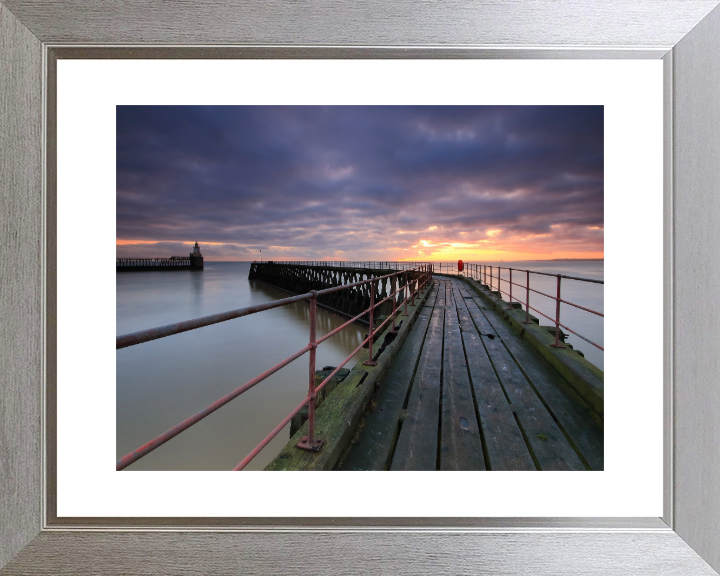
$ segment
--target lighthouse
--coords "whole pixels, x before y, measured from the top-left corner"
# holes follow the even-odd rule
[[[193,253],[190,253],[190,263],[191,269],[196,270],[203,270],[203,258],[199,248],[198,242],[196,240],[194,247]]]

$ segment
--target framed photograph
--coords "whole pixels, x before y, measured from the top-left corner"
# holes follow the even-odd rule
[[[720,283],[713,264],[718,238],[715,218],[720,140],[720,9],[717,0],[621,2],[600,6],[584,2],[478,2],[441,6],[412,3],[298,7],[279,3],[172,6],[159,2],[52,3],[0,0],[0,195],[0,238],[6,251],[0,269],[3,312],[0,389],[0,574],[181,573],[265,573],[716,574],[720,567],[719,434],[714,295]],[[623,157],[631,169],[611,176],[615,195],[605,195],[606,215],[617,267],[604,288],[624,303],[608,337],[614,359],[623,355],[628,370],[615,369],[608,409],[624,416],[615,436],[606,430],[606,465],[602,472],[546,472],[522,485],[518,471],[499,484],[460,472],[437,473],[431,481],[402,471],[385,475],[350,472],[231,475],[226,473],[115,472],[110,457],[103,456],[114,410],[114,307],[103,300],[104,256],[95,246],[115,247],[115,197],[105,194],[115,181],[115,105],[174,104],[282,104],[575,104],[606,105],[605,156]],[[73,205],[73,173],[85,177],[84,191],[96,183],[98,192]],[[632,448],[619,461],[608,447],[623,443]],[[110,329],[89,334],[84,317]],[[84,141],[87,156],[78,155],[69,135]],[[645,139],[619,139],[625,122],[628,134],[642,132]]]

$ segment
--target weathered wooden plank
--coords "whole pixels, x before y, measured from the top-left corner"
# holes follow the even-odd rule
[[[487,319],[516,361],[562,429],[592,470],[604,470],[604,431],[597,421],[597,417],[586,403],[542,357],[523,342],[503,320],[488,314]],[[470,294],[462,287],[460,292],[469,296],[478,303],[480,299]]]
[[[480,337],[473,323],[461,294],[456,287],[456,300],[460,325],[477,406],[490,470],[537,470],[516,419],[512,409],[500,383]]]
[[[512,404],[521,427],[538,465],[543,470],[587,470],[573,448],[504,346],[486,317],[495,314],[492,310],[481,311],[473,300],[467,300],[469,312],[477,327],[484,333],[491,333],[495,335],[494,339],[483,335],[483,341],[498,376]]]
[[[471,388],[457,313],[454,292],[448,284],[446,302],[443,364],[443,379],[441,399],[440,456],[440,470],[486,470],[486,466],[473,396]]]
[[[397,443],[390,470],[437,470],[438,435],[440,404],[442,349],[445,308],[445,287],[441,283],[431,319],[408,403],[407,413],[401,425]]]
[[[427,291],[414,305],[409,306],[407,321],[401,327],[397,335],[377,358],[377,366],[367,366],[361,360],[351,369],[350,373],[323,401],[315,413],[315,436],[325,442],[319,452],[312,452],[298,449],[297,444],[303,436],[308,434],[308,422],[302,425],[276,457],[265,469],[269,471],[290,470],[332,470],[344,452],[375,391],[375,383],[385,378],[408,335],[429,294]],[[379,340],[382,343],[388,326]]]
[[[359,440],[353,444],[348,454],[337,470],[385,470],[389,465],[389,461],[394,445],[404,403],[416,369],[437,295],[438,289],[435,285],[401,349],[375,399],[375,406],[367,413]]]

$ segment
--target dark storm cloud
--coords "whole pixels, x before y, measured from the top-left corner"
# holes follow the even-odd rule
[[[401,230],[422,231],[436,225],[446,236],[462,232],[483,236],[491,228],[518,235],[550,233],[552,225],[573,237],[575,227],[603,227],[603,108],[599,106],[477,107],[223,107],[117,106],[117,240],[192,241],[262,246],[289,246],[307,250],[358,250],[387,242],[387,236]]]

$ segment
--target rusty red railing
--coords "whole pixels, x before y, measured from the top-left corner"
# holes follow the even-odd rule
[[[408,262],[396,261],[392,262],[384,261],[362,262],[340,261],[277,261],[277,263],[283,264],[309,266],[339,267],[342,268],[364,268],[386,270],[410,270],[419,268],[427,265],[427,262]]]
[[[392,320],[393,331],[396,331],[395,317],[403,309],[397,307],[397,295],[402,292],[405,308],[404,316],[407,316],[407,302],[411,299],[414,306],[414,299],[428,284],[432,278],[432,265],[424,264],[416,268],[404,270],[350,284],[338,286],[270,302],[256,306],[239,309],[116,337],[116,349],[120,349],[260,312],[297,302],[308,301],[310,306],[309,342],[307,346],[190,417],[117,461],[115,470],[122,470],[146,455],[306,353],[309,352],[309,379],[308,392],[304,400],[261,441],[233,470],[242,470],[292,419],[304,406],[308,404],[308,434],[297,444],[299,448],[318,452],[324,441],[315,437],[315,399],[317,394],[364,345],[368,344],[368,359],[365,364],[374,366],[373,351],[374,335]],[[366,284],[370,284],[370,304],[369,308],[320,338],[316,338],[317,297]],[[369,315],[369,335],[341,364],[316,387],[315,382],[315,353],[317,346],[368,313]],[[393,312],[378,327],[373,326],[375,309],[391,299],[393,304]],[[375,302],[376,282],[390,279],[392,293],[380,301]],[[404,277],[405,283],[394,290],[400,277]]]
[[[605,314],[563,299],[561,295],[561,283],[562,279],[604,285],[604,281],[600,280],[514,268],[480,264],[473,264],[465,263],[462,275],[476,280],[489,287],[491,292],[497,291],[500,299],[503,293],[509,297],[509,309],[513,309],[512,304],[513,300],[525,306],[526,316],[524,323],[530,323],[530,309],[551,321],[555,324],[555,343],[550,345],[559,348],[565,348],[564,344],[560,342],[560,332],[561,327],[604,352],[604,347],[560,322],[561,304],[566,304],[603,318]],[[552,277],[557,279],[555,296],[540,291],[530,287],[530,274]],[[530,306],[530,291],[555,301],[555,318],[551,317],[534,307]],[[457,263],[437,263],[433,266],[442,274],[459,274]],[[524,289],[526,294],[525,301],[513,296],[513,286]],[[513,272],[525,273],[526,283],[522,284],[513,281]],[[509,279],[503,278],[501,274],[502,269],[508,271]],[[502,289],[503,282],[507,283],[509,292]],[[493,275],[493,270],[497,270],[497,276]],[[493,280],[497,280],[497,286],[494,285]]]

